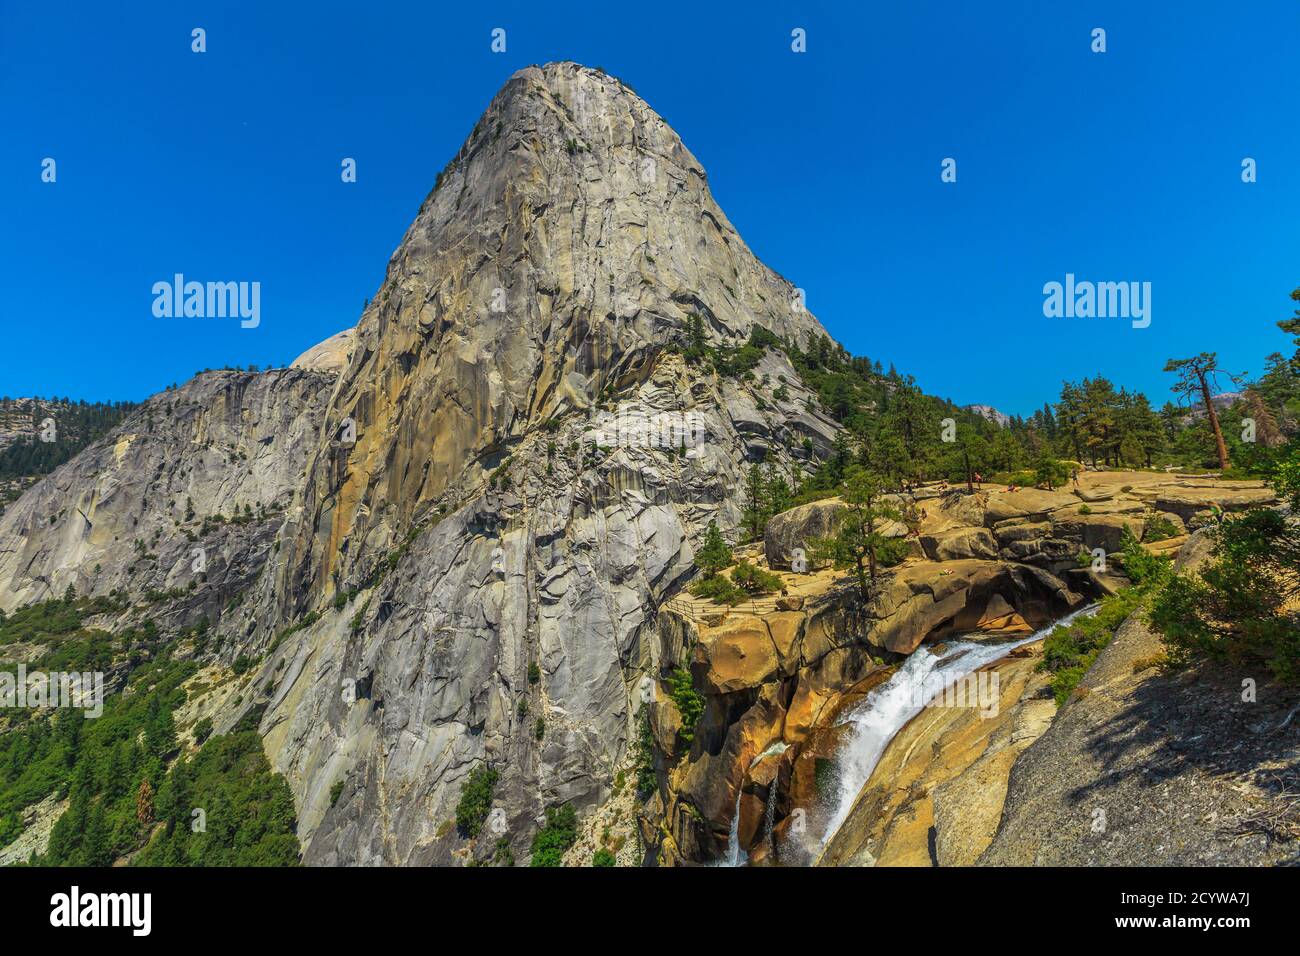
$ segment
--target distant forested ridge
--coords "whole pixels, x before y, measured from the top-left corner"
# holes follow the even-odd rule
[[[4,503],[16,499],[32,482],[70,460],[89,444],[111,431],[140,406],[132,402],[99,402],[73,401],[67,398],[13,398],[0,396],[0,514]],[[42,440],[42,431],[54,440]],[[53,421],[53,426],[45,426],[46,421]]]

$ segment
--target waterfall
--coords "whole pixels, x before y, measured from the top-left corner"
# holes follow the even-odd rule
[[[730,826],[726,856],[717,865],[727,867],[734,867],[743,865],[748,862],[748,855],[740,848],[738,835],[740,807],[743,791],[744,777],[738,790]],[[778,756],[786,751],[789,745],[780,740],[769,746],[751,761],[747,770],[752,768],[765,758],[771,756]],[[770,837],[774,818],[776,787],[775,778],[769,789],[769,794],[766,810],[766,836]]]
[[[1058,626],[1069,623],[1077,617],[1095,612],[1097,605],[1090,605],[1053,622],[1026,638],[1008,642],[975,641],[958,639],[945,642],[940,653],[924,645],[917,649],[889,680],[872,690],[844,719],[850,726],[849,735],[835,757],[839,772],[837,789],[828,799],[829,818],[819,843],[823,848],[843,824],[889,742],[914,717],[923,710],[927,702],[962,678],[1007,655],[1015,648],[1040,640]]]
[[[835,755],[838,771],[836,791],[828,796],[828,821],[813,854],[820,852],[840,828],[891,739],[935,697],[965,677],[1002,658],[1016,648],[1041,640],[1057,627],[1097,611],[1096,603],[1068,614],[1023,639],[1011,641],[968,640],[959,637],[942,643],[940,652],[925,644],[918,648],[888,680],[875,688],[841,720],[851,726],[847,739]],[[729,833],[727,855],[715,865],[731,867],[747,865],[749,855],[740,849],[738,832],[741,795],[738,791]],[[766,807],[764,839],[772,840],[777,784],[773,779]],[[750,769],[766,757],[784,752],[789,746],[778,741],[751,760]]]
[[[727,855],[720,865],[727,867],[737,867],[748,861],[748,856],[740,849],[738,831],[741,799],[743,790],[738,787],[736,802],[730,827],[728,840]]]

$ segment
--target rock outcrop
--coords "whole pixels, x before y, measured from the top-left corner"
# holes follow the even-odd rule
[[[893,575],[869,608],[872,624],[868,640],[894,653],[909,654],[921,644],[954,633],[971,632],[1013,614],[1032,627],[1046,623],[1083,603],[1085,599],[1052,574],[1031,566],[1006,562],[970,559],[938,563],[922,563],[906,566]]]
[[[811,549],[815,539],[829,537],[834,533],[837,517],[846,507],[840,498],[828,498],[802,505],[773,516],[764,527],[764,549],[767,562],[772,568],[789,569],[797,550],[803,550],[805,559],[811,563]]]
[[[354,330],[347,329],[314,346],[296,358],[290,367],[337,374],[345,368],[350,357],[354,336]]]

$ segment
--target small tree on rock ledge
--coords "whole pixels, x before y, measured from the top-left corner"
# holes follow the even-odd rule
[[[885,499],[885,487],[881,478],[857,466],[851,466],[847,471],[841,495],[847,506],[836,518],[836,530],[834,536],[813,540],[813,554],[819,560],[828,560],[838,569],[855,572],[863,602],[869,601],[875,590],[879,566],[897,564],[906,554],[906,542],[885,536],[881,531],[881,526],[887,522],[903,520],[901,511]]]
[[[704,542],[701,548],[695,557],[695,563],[708,577],[712,577],[730,565],[734,559],[732,553],[722,536],[715,522],[711,520],[706,530]]]

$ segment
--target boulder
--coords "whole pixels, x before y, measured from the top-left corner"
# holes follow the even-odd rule
[[[1108,554],[1120,551],[1124,529],[1128,528],[1140,541],[1145,528],[1145,518],[1136,515],[1084,514],[1067,512],[1054,516],[1052,528],[1054,537],[1078,544],[1087,549],[1103,548]]]
[[[985,525],[988,492],[979,492],[974,494],[961,493],[947,495],[938,511],[938,518],[960,525],[978,527]]]
[[[1072,492],[1082,501],[1086,503],[1099,503],[1112,501],[1114,497],[1114,493],[1109,491],[1096,491],[1090,492],[1079,490]]]
[[[732,615],[720,627],[705,631],[696,650],[703,653],[707,666],[704,678],[706,687],[712,693],[725,694],[758,686],[772,679],[778,670],[779,660],[776,645],[763,619],[750,615]]]
[[[1187,528],[1184,519],[1176,513],[1172,512],[1157,512],[1156,518],[1166,520],[1174,527],[1175,531],[1174,536],[1182,535],[1187,533]]]
[[[836,517],[846,506],[840,498],[831,498],[808,503],[773,516],[766,524],[764,532],[764,549],[768,565],[774,569],[789,570],[795,549],[802,548],[808,553],[812,539],[829,536],[833,533]]]
[[[659,750],[666,754],[675,754],[677,749],[677,735],[682,726],[681,713],[663,685],[658,685],[649,712],[649,722],[652,735]]]
[[[1013,519],[998,524],[991,530],[999,545],[1005,547],[1014,542],[1031,541],[1048,537],[1051,531],[1051,522],[1034,522],[1021,519]]]
[[[1200,512],[1209,511],[1215,503],[1226,512],[1244,511],[1252,508],[1272,506],[1278,502],[1276,496],[1270,488],[1212,487],[1162,490],[1155,500],[1155,509],[1176,514],[1185,521],[1189,521]]]
[[[1033,629],[1015,609],[1006,600],[1001,594],[995,593],[988,600],[975,628],[982,633],[1003,636],[1030,633]]]
[[[1057,577],[1039,568],[1000,561],[964,560],[904,567],[885,584],[869,611],[875,619],[867,637],[871,643],[896,653],[911,654],[921,643],[950,634],[977,631],[993,596],[1000,596],[1024,622],[1036,627],[1079,605],[1084,599]]]
[[[999,522],[1015,518],[1027,518],[1044,516],[1072,504],[1077,507],[1079,500],[1069,493],[1029,488],[1023,488],[1013,492],[990,493],[987,498],[985,523],[992,526]]]
[[[993,535],[988,529],[981,527],[957,527],[940,532],[921,535],[920,541],[925,553],[931,560],[942,561],[972,558],[989,559],[996,558],[998,547]]]

